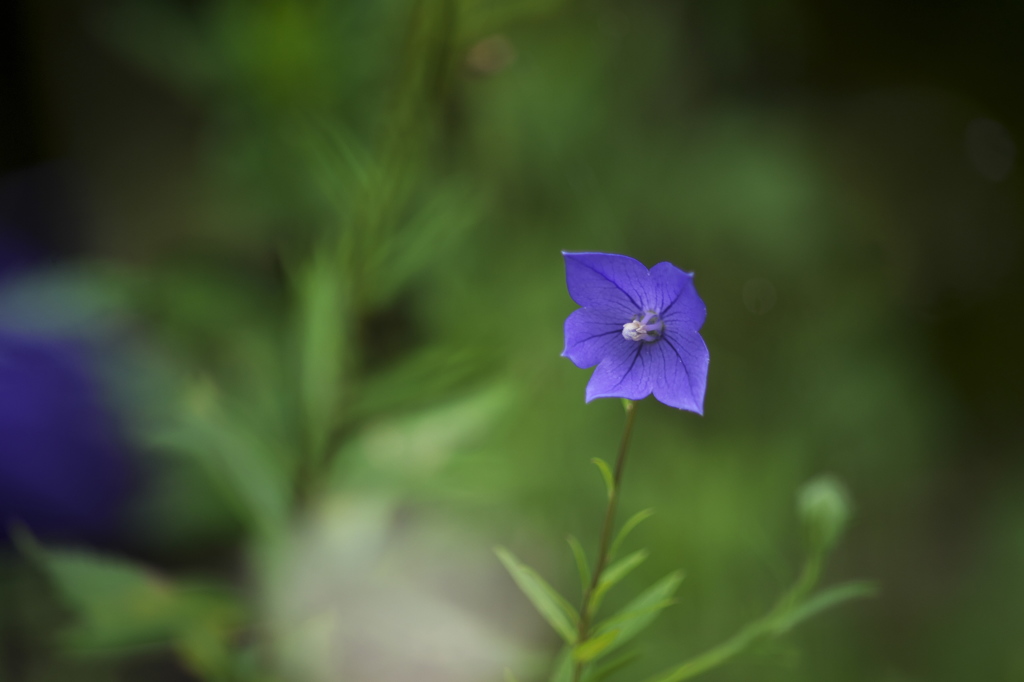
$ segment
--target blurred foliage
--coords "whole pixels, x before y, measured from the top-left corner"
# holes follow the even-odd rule
[[[1024,605],[1024,480],[1021,476],[1021,176],[1015,150],[1024,129],[1024,97],[1018,89],[1020,5],[941,3],[922,16],[916,4],[518,0],[149,0],[145,2],[14,3],[8,30],[23,85],[2,83],[4,120],[25,122],[0,151],[5,172],[62,157],[87,210],[73,259],[1,285],[2,328],[82,338],[102,356],[98,374],[134,446],[139,488],[118,539],[99,549],[40,548],[0,556],[0,678],[13,680],[234,679],[298,679],[379,679],[448,679],[509,666],[519,680],[541,679],[559,645],[508,580],[489,548],[501,542],[566,595],[576,579],[566,529],[592,554],[604,498],[589,458],[611,456],[622,424],[618,401],[582,402],[587,374],[560,357],[562,320],[574,307],[565,292],[559,250],[610,251],[693,270],[710,315],[703,331],[713,358],[704,419],[644,401],[623,492],[622,516],[657,509],[624,544],[655,549],[607,598],[609,613],[628,608],[629,596],[682,566],[688,577],[644,636],[643,657],[611,679],[645,679],[711,647],[772,610],[810,536],[824,543],[848,520],[834,505],[845,493],[820,489],[801,498],[807,528],[793,520],[794,492],[810,477],[829,471],[845,482],[857,504],[825,582],[869,575],[882,594],[808,622],[786,639],[763,638],[736,664],[707,673],[707,680],[1015,680],[1024,675],[1016,625]],[[331,645],[356,627],[316,612],[321,596],[326,608],[350,606],[375,629],[410,604],[408,660],[383,647],[394,667],[379,670]],[[423,651],[459,652],[460,636],[480,654],[461,673]],[[847,595],[824,593],[804,614]],[[267,646],[277,627],[300,634]]]

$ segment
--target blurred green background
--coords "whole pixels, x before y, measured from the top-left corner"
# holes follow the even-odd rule
[[[594,552],[604,495],[590,457],[613,458],[623,416],[619,401],[582,402],[588,374],[561,357],[563,320],[575,307],[566,292],[560,250],[606,251],[692,270],[709,312],[703,333],[712,355],[704,417],[642,402],[622,500],[624,515],[651,506],[658,512],[629,541],[653,554],[625,584],[632,593],[678,567],[687,572],[677,600],[643,639],[644,658],[615,679],[641,679],[721,640],[768,609],[796,572],[802,549],[794,493],[810,476],[831,471],[850,488],[856,515],[825,579],[872,578],[881,595],[826,614],[702,679],[908,682],[1024,679],[1024,478],[1022,474],[1022,180],[1016,150],[1024,121],[1021,3],[599,0],[225,0],[116,3],[51,1],[6,4],[0,22],[5,45],[0,90],[0,168],[7,183],[36,182],[47,216],[55,205],[74,207],[28,235],[48,248],[47,263],[2,284],[0,324],[83,336],[107,350],[95,373],[127,443],[134,487],[113,531],[100,541],[56,535],[50,547],[85,546],[147,566],[168,583],[197,580],[227,592],[224,623],[288,623],[348,579],[339,611],[365,625],[330,625],[339,638],[380,631],[400,649],[444,620],[407,618],[399,608],[445,595],[503,642],[454,638],[452,658],[480,663],[459,673],[408,666],[311,670],[303,646],[268,663],[260,625],[197,628],[169,654],[159,633],[139,638],[118,594],[83,607],[75,580],[93,590],[89,569],[55,581],[12,547],[0,559],[0,678],[14,680],[189,680],[241,651],[225,679],[498,679],[506,663],[524,680],[539,679],[557,644],[492,556],[492,545],[507,544],[576,601],[575,572],[563,536],[572,531]],[[377,550],[419,586],[407,596],[358,561]],[[293,583],[313,592],[293,599]]]

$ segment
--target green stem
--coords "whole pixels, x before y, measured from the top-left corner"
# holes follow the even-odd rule
[[[623,434],[621,439],[605,516],[601,536],[596,565],[589,585],[584,593],[581,605],[578,631],[577,646],[581,645],[589,639],[592,615],[591,601],[608,561],[614,521],[625,463],[635,419],[636,405],[632,400],[625,400],[626,420]],[[584,662],[575,662],[573,682],[577,682],[581,679]]]
[[[740,653],[759,638],[777,634],[776,621],[800,604],[817,582],[821,572],[824,557],[819,551],[808,557],[800,574],[793,586],[783,595],[772,609],[764,616],[741,630],[731,638],[656,678],[653,678],[647,682],[679,682],[689,679],[718,666]]]
[[[766,632],[767,618],[756,622],[745,628],[728,640],[724,642],[650,682],[679,682],[693,677],[718,666],[743,651],[755,640]]]
[[[794,585],[782,598],[771,615],[781,615],[793,609],[804,599],[817,583],[820,576],[824,560],[823,552],[815,551],[808,557],[798,578]]]

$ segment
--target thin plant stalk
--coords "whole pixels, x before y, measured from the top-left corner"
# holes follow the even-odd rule
[[[608,561],[615,516],[624,469],[625,462],[628,451],[636,413],[636,403],[630,400],[624,400],[626,420],[614,470],[612,486],[609,491],[607,507],[602,530],[595,568],[590,582],[583,596],[580,611],[577,645],[581,645],[589,639],[591,621],[593,616],[591,602]],[[578,661],[574,665],[573,682],[577,682],[581,679],[584,662]]]

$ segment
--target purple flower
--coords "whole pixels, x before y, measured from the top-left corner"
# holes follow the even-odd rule
[[[616,254],[563,252],[569,294],[582,308],[572,313],[565,322],[565,348],[562,354],[582,369],[597,365],[586,389],[587,403],[596,398],[613,397],[640,400],[653,393],[656,399],[670,406],[702,414],[709,358],[707,347],[698,332],[706,317],[706,307],[694,288],[692,275],[667,262],[659,263],[649,270],[635,259]]]
[[[86,345],[72,340],[10,332],[0,326],[0,546],[10,521],[20,521],[43,538],[98,541],[116,540],[132,485],[125,444],[112,414],[103,403]]]

